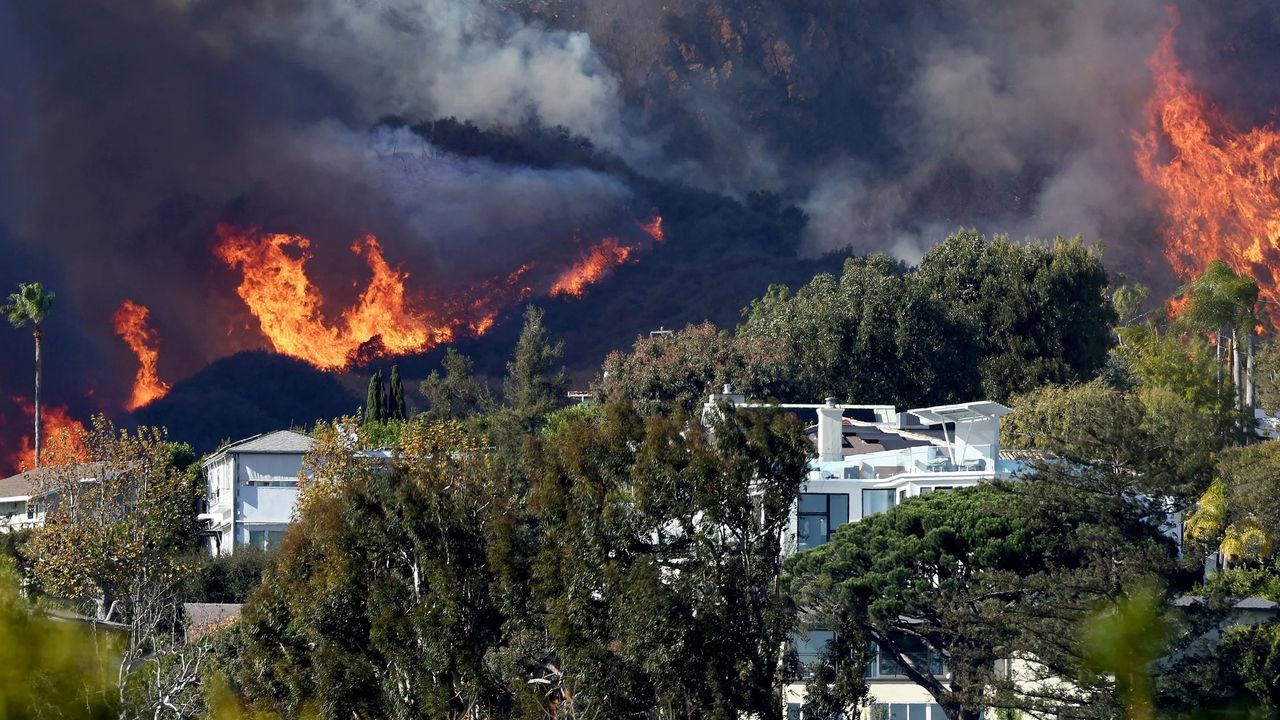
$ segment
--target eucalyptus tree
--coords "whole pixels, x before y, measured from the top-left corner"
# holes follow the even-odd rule
[[[34,461],[37,468],[41,464],[41,404],[43,323],[51,309],[55,295],[45,289],[41,283],[20,283],[18,292],[10,294],[8,303],[0,309],[16,329],[31,324],[34,338],[35,356],[35,380],[33,404],[34,412]]]

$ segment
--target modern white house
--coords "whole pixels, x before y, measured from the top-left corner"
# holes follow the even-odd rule
[[[206,484],[206,509],[198,518],[207,523],[208,549],[212,554],[232,554],[237,546],[252,545],[264,549],[278,545],[294,516],[304,455],[312,448],[311,437],[292,431],[277,431],[256,436],[226,445],[204,460],[201,465]]]
[[[792,554],[824,544],[839,526],[886,511],[908,498],[1011,477],[1024,464],[1015,453],[1002,453],[1000,446],[1000,419],[1012,410],[996,402],[980,401],[899,411],[892,405],[842,405],[829,398],[825,403],[768,405],[816,415],[816,422],[805,430],[817,450],[782,543],[784,554]],[[926,690],[908,678],[892,657],[878,654],[865,671],[870,687],[871,702],[862,712],[867,720],[946,720],[943,712]],[[819,659],[833,633],[814,629],[806,635],[793,637],[793,648],[804,667]],[[787,686],[785,696],[788,720],[802,719],[805,690],[803,677]],[[726,387],[723,393],[712,394],[704,408],[704,417],[724,402],[743,407],[763,407]],[[921,646],[919,661],[941,675],[948,673],[945,662]]]

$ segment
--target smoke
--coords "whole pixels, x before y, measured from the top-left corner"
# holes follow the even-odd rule
[[[210,254],[214,225],[223,220],[312,237],[315,276],[342,304],[360,278],[348,245],[364,232],[378,234],[392,263],[403,263],[418,290],[446,295],[536,258],[577,255],[576,233],[599,232],[627,216],[628,186],[616,178],[578,168],[539,170],[453,156],[414,138],[407,130],[377,129],[378,119],[395,114],[417,119],[453,116],[490,125],[557,124],[622,153],[640,147],[627,136],[615,80],[597,58],[585,34],[540,29],[481,2],[160,2],[86,3],[52,0],[18,4],[0,13],[0,48],[7,108],[0,126],[0,223],[49,262],[37,263],[14,253],[3,279],[46,279],[60,295],[58,314],[86,330],[97,352],[72,355],[99,368],[80,367],[74,376],[130,377],[135,360],[111,331],[110,315],[126,297],[149,307],[160,334],[161,377],[179,379],[219,356],[260,345],[252,320],[230,291],[235,279]],[[26,387],[8,360],[0,371],[6,390]],[[104,387],[100,399],[108,409],[127,393],[126,387]]]
[[[1132,139],[1152,83],[1145,61],[1168,23],[1160,0],[1034,0],[1019,3],[937,0],[908,3],[832,0],[308,0],[20,0],[0,7],[0,224],[1,282],[44,279],[58,291],[66,374],[93,384],[103,408],[117,409],[128,391],[108,379],[132,377],[136,361],[111,330],[110,315],[126,297],[150,308],[160,338],[160,377],[174,381],[231,352],[264,346],[233,287],[237,279],[209,253],[218,221],[306,235],[313,240],[311,275],[343,308],[363,279],[348,247],[362,233],[378,234],[390,263],[402,263],[416,289],[443,295],[512,271],[518,264],[576,257],[577,240],[629,226],[640,198],[631,179],[567,164],[539,169],[452,155],[404,130],[378,127],[390,115],[412,122],[454,117],[488,128],[563,127],[641,173],[743,196],[764,188],[802,206],[810,217],[803,253],[886,251],[911,262],[960,225],[1023,236],[1075,235],[1106,241],[1112,266],[1152,270],[1155,212],[1132,164]],[[1186,0],[1180,43],[1214,89],[1244,88],[1247,97],[1266,97],[1274,81],[1248,53],[1274,44],[1279,14],[1262,3],[1236,3],[1226,12]],[[24,391],[28,368],[9,354],[0,359],[0,392]],[[1228,42],[1243,30],[1249,42],[1234,56]]]
[[[912,37],[919,61],[893,114],[897,119],[896,145],[904,151],[893,163],[898,169],[841,163],[828,166],[803,205],[813,219],[806,240],[810,253],[850,248],[856,251],[889,250],[903,259],[914,260],[949,231],[963,225],[1020,236],[1081,235],[1091,240],[1111,239],[1142,221],[1149,209],[1143,203],[1144,192],[1132,164],[1132,131],[1142,126],[1142,108],[1152,85],[1145,61],[1167,24],[1162,1],[1064,2],[1047,1],[1015,4],[963,3],[953,15],[917,18]]]
[[[226,0],[200,0],[173,2],[174,11],[193,19],[218,14],[218,21],[200,33],[209,45],[231,54],[249,46],[270,46],[335,83],[353,96],[357,120],[369,124],[390,113],[414,118],[455,117],[484,125],[517,126],[530,120],[565,128],[608,149],[635,159],[644,145],[626,132],[625,113],[616,78],[596,53],[586,33],[551,30],[526,24],[494,1],[413,0],[277,2],[259,1],[232,3],[228,10]]]

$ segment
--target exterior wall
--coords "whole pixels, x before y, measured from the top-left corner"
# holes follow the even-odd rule
[[[43,524],[44,514],[40,512],[28,514],[28,499],[19,497],[0,499],[0,533],[5,533],[16,530],[38,527]]]
[[[237,523],[254,523],[287,524],[292,518],[297,498],[297,479],[302,463],[302,455],[250,454],[238,455],[236,491],[237,495],[236,512]]]

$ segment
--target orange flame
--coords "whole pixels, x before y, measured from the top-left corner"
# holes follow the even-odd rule
[[[218,227],[220,242],[213,251],[225,264],[242,272],[242,280],[236,291],[259,322],[263,334],[277,352],[304,360],[323,370],[340,370],[361,359],[424,351],[466,333],[480,335],[492,327],[503,308],[529,292],[518,284],[531,265],[523,266],[505,278],[482,283],[464,297],[434,303],[438,309],[429,308],[425,298],[411,297],[405,286],[409,275],[386,262],[376,237],[367,234],[351,246],[353,252],[363,257],[373,276],[355,304],[342,312],[337,322],[329,323],[322,313],[323,296],[307,275],[306,264],[311,257],[309,239],[298,235],[261,233],[257,228],[245,229],[223,224]]]
[[[663,219],[661,215],[655,215],[649,223],[638,223],[641,229],[657,243],[665,242],[666,238],[663,226]]]
[[[116,334],[122,338],[139,360],[139,368],[136,375],[130,399],[126,404],[126,409],[133,411],[168,394],[171,385],[159,379],[157,372],[158,350],[158,334],[148,323],[149,309],[127,298],[112,317]]]
[[[1137,137],[1136,164],[1143,179],[1161,191],[1166,218],[1162,231],[1165,241],[1164,256],[1179,275],[1185,278],[1199,274],[1212,260],[1221,259],[1238,272],[1247,273],[1258,279],[1264,299],[1280,300],[1272,268],[1280,264],[1280,130],[1272,124],[1242,132],[1233,128],[1216,108],[1194,89],[1188,75],[1181,69],[1174,51],[1174,33],[1179,22],[1175,11],[1170,11],[1172,24],[1148,62],[1155,79],[1155,90],[1147,105],[1148,130]]]
[[[550,295],[554,297],[564,295],[575,297],[581,297],[585,291],[586,287],[598,281],[609,269],[625,263],[632,254],[633,248],[621,245],[616,238],[608,237],[584,253],[582,257],[556,279],[551,288]]]
[[[85,461],[88,456],[85,440],[87,430],[83,424],[73,418],[65,406],[45,405],[41,407],[42,461],[45,466],[62,465]],[[18,396],[10,398],[25,419],[28,429],[21,437],[17,447],[5,454],[3,466],[16,472],[23,472],[35,467],[34,443],[30,427],[34,417],[34,406],[30,399]]]

